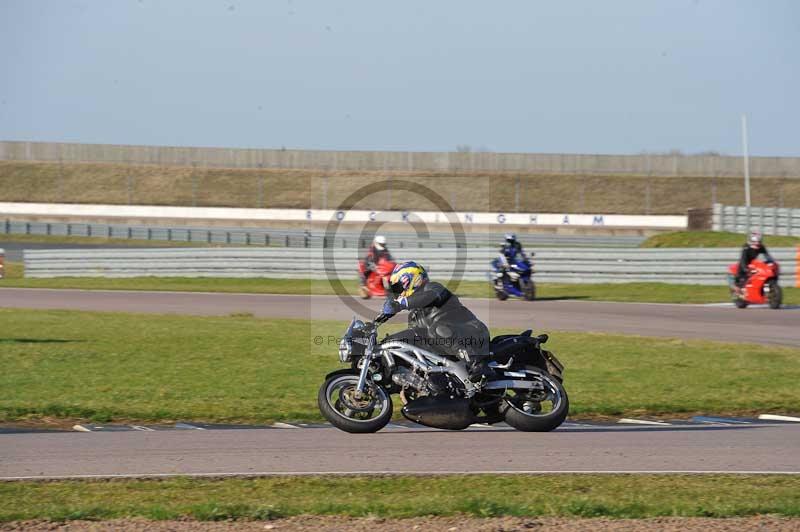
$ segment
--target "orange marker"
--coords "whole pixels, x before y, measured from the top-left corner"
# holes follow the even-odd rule
[[[796,287],[800,288],[800,246],[799,244],[797,248],[796,263]]]

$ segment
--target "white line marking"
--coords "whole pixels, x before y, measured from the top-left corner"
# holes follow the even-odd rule
[[[73,430],[81,432],[92,432],[92,430],[83,425],[77,424],[72,427]]]
[[[751,422],[747,421],[725,418],[721,418],[710,416],[696,416],[692,418],[691,417],[691,421],[698,423],[712,424],[729,425],[734,425],[751,424]]]
[[[176,428],[181,429],[202,430],[206,430],[206,429],[189,424],[185,423],[177,423],[173,426]]]
[[[138,431],[154,431],[154,429],[147,427],[136,425],[130,425],[131,428]]]
[[[1,481],[16,480],[57,480],[80,479],[134,478],[161,478],[180,477],[211,478],[236,477],[304,476],[319,476],[323,475],[352,476],[378,475],[383,476],[432,476],[449,475],[456,476],[479,475],[589,475],[645,475],[673,475],[677,474],[690,475],[722,475],[726,474],[743,475],[800,475],[800,470],[790,471],[781,470],[777,471],[761,470],[684,470],[525,470],[521,471],[499,470],[483,470],[481,471],[310,471],[205,473],[168,473],[67,475],[43,476],[8,476],[0,477]]]
[[[671,426],[671,424],[666,422],[646,420],[635,419],[627,418],[622,418],[617,421],[618,424],[633,424],[644,425],[667,426]]]
[[[285,429],[297,429],[300,427],[282,422],[272,423],[272,427],[276,428]]]
[[[800,417],[786,416],[782,415],[766,414],[760,414],[757,419],[764,420],[786,421],[793,422],[800,422]]]

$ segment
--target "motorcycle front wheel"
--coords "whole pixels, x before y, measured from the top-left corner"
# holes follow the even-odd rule
[[[771,309],[777,309],[781,307],[782,303],[782,290],[780,286],[775,282],[770,282],[769,288],[770,288],[768,296],[768,302]]]
[[[358,373],[333,375],[327,379],[320,388],[318,395],[318,405],[321,413],[332,425],[341,430],[351,433],[371,433],[376,432],[388,424],[392,416],[393,408],[391,397],[384,389],[369,382],[364,393],[361,397],[356,397],[356,390],[359,378]]]
[[[528,301],[534,301],[536,292],[535,283],[531,280],[526,283],[523,287],[523,291],[524,299]]]
[[[504,416],[507,424],[518,430],[529,432],[546,432],[554,430],[564,422],[568,414],[569,408],[569,401],[566,391],[560,381],[548,373],[532,366],[524,367],[535,372],[542,385],[542,390],[508,390],[499,410]]]

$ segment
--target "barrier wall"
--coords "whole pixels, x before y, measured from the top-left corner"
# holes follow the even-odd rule
[[[458,212],[448,213],[424,211],[387,211],[303,209],[254,209],[211,207],[189,207],[31,203],[0,203],[0,216],[22,215],[33,216],[73,217],[77,218],[164,219],[252,221],[327,222],[334,220],[340,222],[393,222],[433,224],[490,225],[502,226],[507,225],[651,228],[666,229],[686,229],[688,216],[676,215],[637,215],[546,213]]]
[[[371,233],[361,233],[351,230],[341,230],[329,237],[323,229],[313,228],[305,229],[203,226],[108,224],[102,223],[13,221],[8,219],[0,223],[0,234],[107,238],[112,239],[153,241],[153,246],[158,246],[160,242],[177,242],[253,246],[272,246],[317,248],[328,247],[365,249],[371,241]],[[637,235],[573,235],[538,233],[520,233],[517,239],[527,247],[569,246],[574,247],[637,247],[646,237]],[[381,228],[381,233],[387,236],[391,248],[447,248],[459,245],[452,232],[429,232],[385,231]],[[471,247],[497,247],[504,239],[504,231],[465,233],[462,243]]]
[[[197,147],[143,146],[11,141],[1,141],[0,146],[0,160],[34,161],[93,162],[239,168],[279,168],[369,171],[419,171],[452,172],[467,171],[552,173],[559,174],[623,174],[666,176],[743,176],[742,157],[707,155],[608,155],[465,152],[316,151],[312,150],[203,148]],[[750,176],[800,177],[800,157],[750,157]]]
[[[171,277],[255,277],[329,279],[333,277],[356,279],[357,250],[353,249],[254,248],[183,248],[176,249],[26,250],[24,254],[25,276],[36,278],[59,277],[133,277],[148,276]],[[658,282],[688,284],[723,285],[727,283],[727,267],[738,260],[740,250],[736,248],[712,249],[632,249],[550,248],[537,250],[534,259],[535,277],[538,282],[582,283]],[[429,249],[395,250],[395,260],[415,260],[423,264],[434,278],[445,281],[456,278],[467,280],[486,280],[491,260],[498,254],[494,248],[463,248],[459,249]],[[797,259],[795,248],[771,249],[774,256],[782,265],[782,284],[789,286],[796,284]]]
[[[767,235],[800,236],[800,209],[768,207],[725,206],[716,203],[713,207],[712,220],[712,227],[714,231],[726,231],[740,233],[746,233],[753,230],[758,230]]]

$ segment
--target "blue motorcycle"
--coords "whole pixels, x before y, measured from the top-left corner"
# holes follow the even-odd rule
[[[530,301],[535,300],[536,290],[535,284],[532,278],[533,270],[530,260],[523,257],[516,257],[508,266],[504,272],[503,263],[503,258],[497,258],[492,261],[493,273],[491,281],[497,298],[502,301],[507,300],[510,296],[515,297]]]

